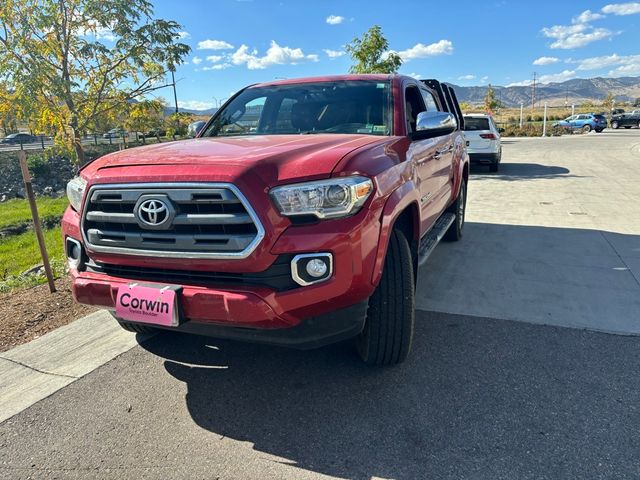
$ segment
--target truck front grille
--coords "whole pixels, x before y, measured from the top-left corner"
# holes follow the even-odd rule
[[[215,258],[222,259],[245,258],[255,249],[264,236],[264,230],[256,214],[240,191],[232,184],[191,183],[141,184],[99,185],[91,187],[86,196],[82,219],[82,233],[88,249],[95,252],[178,258]]]

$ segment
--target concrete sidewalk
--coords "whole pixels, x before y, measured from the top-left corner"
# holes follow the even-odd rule
[[[123,331],[107,311],[98,311],[30,342],[0,354],[0,423],[80,378],[138,344],[134,334]]]

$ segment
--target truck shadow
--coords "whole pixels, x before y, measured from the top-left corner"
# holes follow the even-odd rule
[[[473,175],[473,181],[484,180],[488,179],[495,180],[515,181],[519,180],[540,179],[565,178],[584,178],[577,175],[571,175],[570,170],[564,167],[543,165],[534,163],[510,163],[502,162],[499,167],[499,171],[495,173],[490,173],[487,166],[474,165],[470,168]]]
[[[159,335],[141,344],[144,349],[165,359],[164,369],[187,386],[186,409],[197,425],[222,437],[251,443],[263,461],[290,464],[292,479],[297,469],[350,479],[392,478],[397,479],[441,478],[531,478],[531,471],[544,478],[587,478],[604,465],[612,466],[612,478],[640,469],[637,458],[630,460],[629,452],[636,448],[640,416],[628,407],[640,403],[638,338],[609,335],[586,331],[418,310],[414,349],[405,365],[377,370],[360,364],[349,342],[311,351],[298,351],[190,336]],[[500,237],[502,230],[522,230],[522,235],[536,235],[530,226],[470,224],[466,237],[471,243],[478,235],[491,242],[489,227]],[[639,236],[609,237],[610,242],[635,255],[640,251]],[[569,230],[538,227],[542,250]],[[431,269],[457,269],[442,259],[433,263]],[[442,288],[461,291],[444,275]],[[582,232],[572,239],[579,250]]]

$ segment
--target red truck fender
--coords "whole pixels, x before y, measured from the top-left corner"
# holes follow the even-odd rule
[[[400,216],[405,212],[409,212],[412,225],[413,238],[406,239],[411,243],[418,243],[420,236],[419,199],[417,187],[413,181],[408,181],[400,186],[390,194],[386,202],[381,215],[381,228],[374,266],[372,274],[372,284],[377,286],[382,274],[383,267],[390,236],[396,222]]]

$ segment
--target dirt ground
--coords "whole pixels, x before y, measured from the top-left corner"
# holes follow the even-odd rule
[[[73,300],[70,288],[70,280],[66,275],[55,281],[57,292],[53,294],[49,293],[48,285],[44,284],[31,288],[0,295],[0,352],[3,352],[15,346],[25,343],[45,334],[50,331],[97,310],[93,307],[78,304]]]

